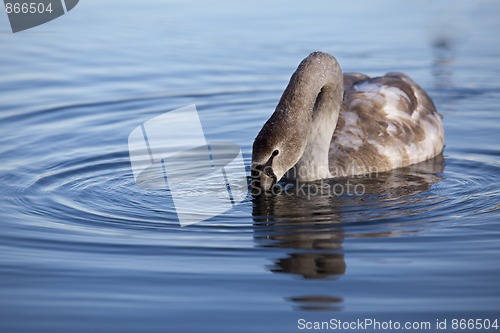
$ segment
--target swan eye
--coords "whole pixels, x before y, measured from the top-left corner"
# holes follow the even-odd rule
[[[273,157],[277,156],[279,154],[279,150],[274,150],[272,154]]]

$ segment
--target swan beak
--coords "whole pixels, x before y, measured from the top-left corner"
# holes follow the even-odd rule
[[[251,191],[253,196],[258,196],[267,192],[271,190],[273,186],[277,183],[277,178],[274,173],[271,167],[265,167],[266,171],[262,170],[262,166],[258,166],[253,168],[252,172]]]

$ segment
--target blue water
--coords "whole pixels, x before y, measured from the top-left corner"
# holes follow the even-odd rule
[[[381,1],[367,3],[322,1],[299,4],[283,1],[220,2],[144,1],[84,1],[63,17],[36,28],[12,35],[5,13],[0,15],[0,332],[299,332],[298,319],[317,321],[366,319],[433,322],[447,318],[450,332],[452,319],[486,318],[500,320],[500,185],[500,111],[500,6],[497,2]],[[246,162],[250,161],[252,140],[271,113],[297,64],[315,49],[335,54],[344,70],[379,75],[392,70],[406,72],[430,93],[444,119],[447,141],[443,156],[413,167],[361,181],[367,192],[359,196],[318,195],[311,198],[283,195],[246,200],[232,210],[203,223],[180,228],[171,199],[163,191],[143,189],[134,183],[126,141],[130,132],[146,120],[184,105],[197,104],[207,140],[226,140],[240,145]]]

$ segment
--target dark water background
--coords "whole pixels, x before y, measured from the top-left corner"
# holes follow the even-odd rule
[[[392,321],[480,318],[500,319],[500,221],[499,217],[500,133],[500,3],[493,1],[395,1],[357,2],[323,1],[294,4],[288,1],[217,2],[83,0],[70,13],[50,23],[21,33],[11,34],[5,13],[0,15],[0,332],[296,332],[298,319],[315,320],[372,318]],[[335,54],[344,70],[379,75],[389,71],[404,71],[426,88],[444,117],[447,144],[442,158],[362,182],[368,191],[362,196],[315,196],[309,200],[298,196],[277,196],[260,201],[249,198],[230,212],[201,224],[180,228],[172,205],[164,191],[145,190],[135,185],[129,161],[127,137],[136,126],[157,115],[195,102],[208,140],[227,140],[239,144],[248,162],[253,138],[272,111],[298,62],[315,49]]]

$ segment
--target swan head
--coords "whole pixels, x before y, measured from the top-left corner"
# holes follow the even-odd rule
[[[303,154],[306,146],[310,124],[303,121],[301,130],[294,131],[299,128],[293,125],[293,119],[287,118],[280,116],[282,112],[278,107],[276,111],[265,124],[257,136],[253,144],[252,159],[252,179],[251,190],[254,195],[258,195],[268,191],[284,176],[287,171],[294,167]],[[295,119],[297,122],[301,119]]]

